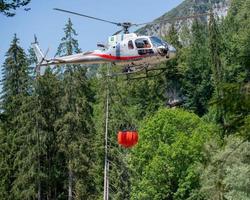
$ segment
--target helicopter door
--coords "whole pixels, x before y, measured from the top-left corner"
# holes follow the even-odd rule
[[[116,46],[116,56],[119,57],[121,56],[121,47],[119,42]]]
[[[133,50],[134,48],[134,46],[132,40],[129,40],[128,43],[128,48],[129,50]]]
[[[152,46],[147,38],[138,38],[140,39],[136,39],[135,42],[136,47],[138,50],[138,54],[141,55],[145,55],[154,54],[154,50],[153,52]]]

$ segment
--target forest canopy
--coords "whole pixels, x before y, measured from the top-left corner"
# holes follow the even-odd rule
[[[36,58],[32,47],[27,50],[21,48],[19,35],[14,35],[2,66],[2,83],[0,125],[0,199],[13,200],[33,199],[62,200],[82,199],[91,200],[103,199],[104,177],[104,150],[105,112],[108,91],[109,118],[107,130],[108,134],[109,194],[110,199],[171,200],[217,200],[250,199],[250,69],[250,0],[232,0],[227,16],[223,20],[214,15],[206,22],[199,20],[194,20],[191,26],[178,31],[176,27],[172,25],[164,39],[175,46],[178,51],[176,58],[159,65],[167,69],[159,76],[131,81],[123,77],[106,78],[106,66],[63,65],[59,67],[47,68],[43,76],[37,76],[34,72]],[[57,49],[57,56],[66,56],[81,52],[77,41],[78,36],[71,19],[68,19],[62,28],[63,34]],[[117,132],[127,126],[138,130],[139,142],[133,149],[127,149],[117,144]],[[12,15],[16,7],[28,5],[29,1],[0,1],[1,11],[6,15]],[[113,66],[114,73],[122,69]],[[39,37],[35,41],[39,43]]]

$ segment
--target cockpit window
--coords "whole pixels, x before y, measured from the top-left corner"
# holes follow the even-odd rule
[[[156,47],[163,46],[167,47],[167,43],[160,39],[160,38],[153,36],[151,37],[150,38],[150,39],[154,47],[155,46]]]
[[[151,45],[148,39],[146,38],[140,38],[135,40],[135,44],[137,48],[151,48]]]

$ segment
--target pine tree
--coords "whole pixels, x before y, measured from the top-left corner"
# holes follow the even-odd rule
[[[56,56],[66,56],[71,55],[75,53],[79,53],[80,51],[80,47],[79,49],[78,41],[73,37],[77,36],[77,34],[75,30],[73,29],[73,25],[70,18],[69,17],[68,21],[63,30],[64,30],[65,35],[66,36],[62,37],[61,42],[58,47],[57,51]],[[61,72],[61,73],[65,70],[69,70],[73,67],[71,66],[77,66],[75,65],[62,65],[64,66],[59,68]]]
[[[7,16],[10,17],[14,16],[15,14],[15,12],[14,12],[17,8],[25,6],[30,3],[30,0],[15,0],[9,1],[4,0],[0,1],[0,13],[2,13]],[[26,11],[30,9],[25,8]]]
[[[6,59],[3,65],[3,76],[2,83],[3,87],[2,94],[2,106],[1,106],[7,118],[10,119],[14,116],[15,116],[17,111],[21,104],[22,99],[16,97],[28,95],[29,89],[28,63],[26,55],[24,51],[19,45],[19,39],[18,39],[15,34],[11,44],[11,45],[6,55]]]
[[[57,130],[60,143],[58,144],[60,152],[64,155],[66,164],[68,171],[68,191],[69,199],[75,198],[80,199],[87,199],[91,194],[91,179],[88,171],[91,163],[90,150],[91,152],[91,138],[94,133],[94,126],[92,120],[91,95],[88,82],[86,80],[86,73],[85,69],[79,68],[77,70],[70,72],[65,72],[63,82],[63,95],[61,101],[60,109],[61,113],[61,117],[57,120],[56,125],[56,130]]]
[[[9,195],[10,185],[9,186],[10,182],[11,171],[9,167],[8,156],[9,149],[8,138],[6,133],[3,129],[2,126],[2,122],[1,120],[0,138],[0,172],[1,176],[0,185],[0,199],[4,199]]]
[[[57,90],[60,92],[59,87],[55,87],[53,92],[48,84],[55,86],[56,78],[51,73],[47,73],[47,75],[43,77],[36,77],[32,82],[32,92],[31,96],[26,97],[25,102],[20,108],[21,112],[16,117],[20,123],[17,124],[18,131],[16,134],[15,143],[20,147],[16,153],[16,157],[14,161],[14,165],[16,169],[16,178],[13,183],[12,191],[15,199],[36,199],[40,200],[46,197],[49,199],[54,198],[51,191],[56,190],[60,194],[64,191],[60,187],[60,180],[58,184],[53,184],[53,182],[57,182],[57,177],[50,178],[50,177],[56,167],[50,167],[53,165],[50,160],[55,159],[58,154],[51,155],[50,150],[52,147],[54,152],[58,152],[55,144],[53,147],[54,142],[49,139],[52,134],[56,138],[55,132],[47,130],[47,126],[46,121],[49,120],[45,114],[54,115],[56,118],[58,114],[57,110],[52,111],[55,107],[53,103],[51,103],[50,95]],[[34,52],[30,49],[29,60],[29,65],[33,65],[35,60]],[[48,113],[44,112],[43,108],[47,108],[50,104],[52,106],[48,108],[51,112]],[[47,123],[54,126],[54,121],[52,120]],[[55,99],[59,97],[59,94],[52,100],[58,103]],[[48,82],[40,83],[45,80],[49,80]],[[46,96],[45,101],[42,101],[44,96]],[[60,195],[54,197],[57,199]],[[30,67],[34,69],[34,66]],[[40,91],[46,91],[43,93]]]
[[[6,167],[5,176],[3,181],[5,184],[5,193],[8,195],[5,197],[11,199],[15,198],[12,192],[12,185],[16,179],[17,167],[16,163],[18,159],[17,155],[20,149],[19,142],[18,144],[19,136],[19,128],[22,123],[19,118],[22,113],[21,107],[25,104],[26,99],[28,98],[30,89],[29,88],[28,63],[26,55],[23,49],[19,45],[19,39],[14,35],[11,45],[6,55],[6,59],[3,65],[3,78],[2,82],[3,88],[1,100],[2,116],[3,120],[3,128],[5,136],[3,140],[4,142],[3,150],[3,154],[4,162]]]
[[[179,65],[181,53],[182,46],[179,40],[179,36],[174,24],[172,24],[167,35],[166,40],[177,49],[177,54],[176,58],[173,59],[167,62],[166,61],[166,65],[167,71],[163,74],[165,75],[164,80],[164,84],[166,89],[165,93],[166,93],[167,100],[166,105],[173,107],[180,105],[183,103],[183,97],[181,89],[181,81],[183,77],[182,76]]]
[[[59,139],[59,149],[64,157],[66,163],[68,180],[67,184],[68,186],[68,200],[75,198],[80,199],[90,199],[94,189],[92,187],[91,180],[89,172],[91,163],[91,159],[90,155],[91,149],[91,139],[94,133],[94,126],[92,120],[92,109],[91,104],[92,98],[92,94],[86,75],[86,69],[79,65],[66,65],[63,76],[62,83],[63,88],[60,108],[61,116],[57,121],[56,125]],[[81,52],[78,46],[78,41],[73,37],[77,35],[73,27],[71,20],[69,19],[64,29],[66,35],[61,39],[61,43],[58,48],[57,55],[63,56],[66,55],[70,55]]]
[[[61,42],[58,47],[56,55],[63,56],[72,55],[74,53],[79,53],[80,51],[79,47],[78,46],[78,41],[73,37],[76,36],[77,36],[77,34],[75,30],[73,28],[73,24],[70,18],[69,18],[67,23],[64,28],[64,31],[65,35],[66,36],[62,37]]]
[[[218,200],[231,199],[249,199],[250,191],[249,187],[250,185],[250,180],[248,179],[250,170],[249,167],[250,162],[249,155],[250,143],[234,136],[230,136],[224,139],[224,143],[223,148],[219,148],[219,145],[213,141],[213,144],[207,144],[204,153],[207,159],[211,161],[205,165],[200,169],[201,173],[201,187],[200,192],[208,199]]]
[[[44,76],[38,77],[35,84],[35,88],[33,96],[33,105],[31,111],[33,114],[28,115],[33,117],[32,121],[33,127],[33,137],[35,141],[36,146],[34,151],[37,158],[34,163],[38,175],[36,179],[36,188],[37,196],[41,199],[64,199],[67,195],[66,191],[64,187],[64,182],[67,178],[66,173],[66,162],[64,157],[59,150],[59,138],[58,134],[56,130],[56,121],[60,116],[61,90],[61,84],[57,77],[53,74],[49,68],[45,72]]]
[[[250,107],[249,100],[249,80],[250,74],[249,67],[249,48],[250,44],[249,33],[249,18],[247,17],[250,6],[250,1],[233,0],[227,17],[220,27],[213,17],[210,23],[210,41],[213,69],[214,78],[216,82],[217,93],[214,96],[215,108],[217,116],[217,121],[222,125],[224,132],[228,134],[233,133],[245,125],[245,119],[249,114]]]
[[[220,87],[223,82],[223,74],[224,72],[222,67],[222,63],[220,58],[222,49],[221,37],[220,33],[219,28],[213,14],[210,15],[209,28],[209,42],[210,50],[211,62],[213,74],[213,78],[215,87],[216,95],[220,97],[221,97],[222,93],[221,95]]]
[[[178,50],[181,49],[182,45],[180,41],[179,40],[179,36],[177,30],[174,25],[175,24],[172,24],[168,32],[167,37],[167,41],[172,45]]]
[[[96,96],[96,101],[94,109],[94,114],[96,133],[94,146],[95,152],[95,166],[93,166],[93,172],[97,175],[93,178],[97,187],[97,192],[96,199],[103,198],[103,175],[104,167],[103,163],[104,159],[104,145],[106,112],[107,89],[108,87],[109,98],[108,96],[109,105],[108,128],[108,151],[109,171],[108,175],[109,183],[109,197],[112,199],[130,199],[130,175],[131,171],[128,166],[129,152],[130,151],[118,145],[117,136],[118,131],[128,128],[138,128],[139,124],[137,122],[142,118],[149,115],[150,112],[155,112],[161,102],[157,102],[156,97],[155,89],[153,81],[138,80],[136,81],[126,80],[122,77],[111,78],[107,81],[106,74],[106,66],[103,68],[99,69],[102,75],[102,79],[97,77],[94,81],[93,79]],[[153,102],[154,98],[155,105]]]
[[[39,143],[38,139],[36,123],[37,115],[37,107],[35,98],[33,93],[32,96],[26,97],[25,102],[21,107],[21,113],[16,116],[18,123],[15,128],[19,130],[17,132],[15,135],[15,139],[14,141],[15,145],[19,147],[16,152],[14,161],[15,175],[15,179],[12,185],[12,192],[14,196],[14,199],[34,199],[39,196],[38,193],[39,178],[40,176],[38,168],[39,168]]]
[[[192,25],[190,41],[190,45],[186,48],[182,50],[182,54],[180,59],[182,60],[182,69],[181,69],[183,77],[182,82],[182,91],[185,97],[185,107],[192,110],[200,116],[204,115],[207,111],[208,107],[208,103],[212,95],[213,89],[211,78],[211,69],[209,61],[209,57],[208,53],[209,53],[207,36],[208,36],[206,25],[196,20]]]

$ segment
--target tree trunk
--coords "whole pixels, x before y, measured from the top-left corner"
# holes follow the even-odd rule
[[[41,183],[39,178],[38,187],[38,200],[41,200]],[[40,177],[40,174],[39,175]]]
[[[73,173],[71,169],[69,167],[69,172],[68,176],[69,174],[68,181],[68,200],[72,200],[73,198],[72,193],[73,187],[72,189],[73,185]]]

